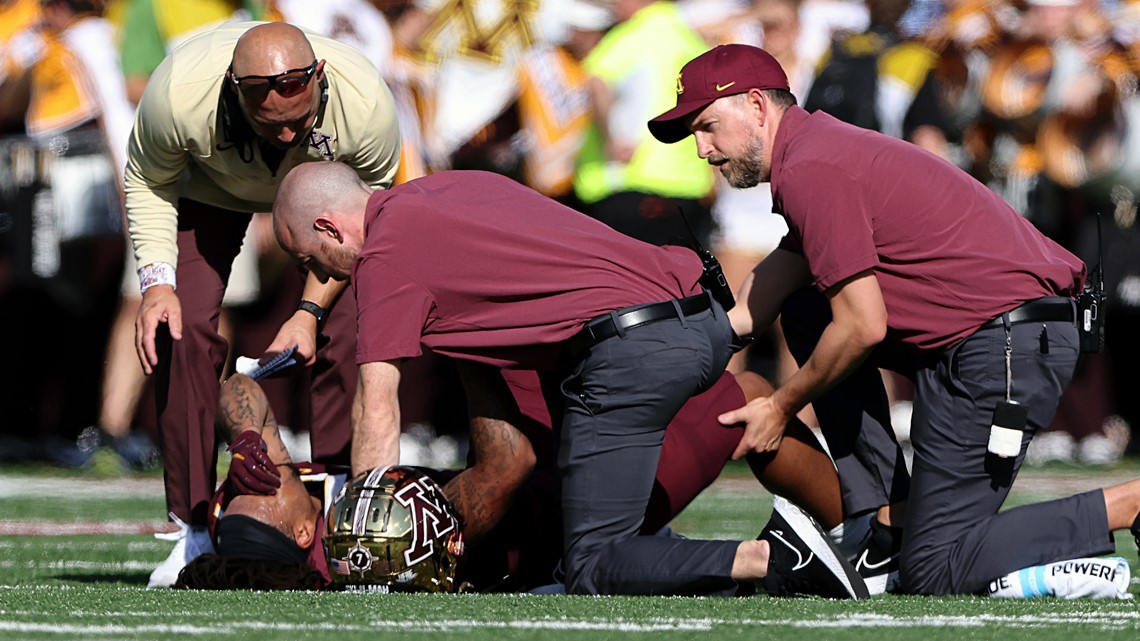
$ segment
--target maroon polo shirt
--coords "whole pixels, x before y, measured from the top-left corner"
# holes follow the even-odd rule
[[[957,167],[910,143],[843,123],[820,111],[811,114],[794,106],[783,117],[773,145],[771,184],[775,208],[786,217],[790,230],[780,247],[803,255],[821,292],[862,271],[874,269],[887,309],[890,335],[923,351],[941,350],[963,340],[986,322],[1028,300],[1050,295],[1075,296],[1083,285],[1086,270],[1082,261],[1043,235],[995,193]]]
[[[510,368],[547,369],[556,365],[564,342],[593,317],[631,305],[668,300],[698,293],[702,266],[696,255],[687,248],[654,246],[632,238],[501,175],[476,171],[450,171],[433,174],[372,195],[365,218],[365,244],[353,268],[352,279],[358,306],[357,364],[415,356],[426,347],[440,354]]]

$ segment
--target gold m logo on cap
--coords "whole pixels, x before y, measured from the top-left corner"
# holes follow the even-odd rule
[[[683,74],[679,73],[676,80],[676,92],[679,96],[684,93],[684,88],[682,80],[682,75]]]

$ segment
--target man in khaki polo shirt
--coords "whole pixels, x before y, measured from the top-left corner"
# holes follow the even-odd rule
[[[138,262],[142,303],[136,323],[136,346],[145,372],[155,375],[168,511],[182,527],[172,554],[150,577],[149,587],[169,587],[187,561],[212,548],[205,525],[214,487],[217,441],[213,426],[220,377],[228,349],[217,331],[218,313],[228,277],[253,211],[270,211],[281,179],[300,163],[333,160],[348,163],[371,187],[388,188],[397,172],[399,139],[392,96],[375,67],[354,48],[283,23],[246,23],[226,26],[195,36],[173,51],[152,76],[138,108],[130,143],[125,182],[129,229]],[[267,351],[279,351],[296,344],[301,358],[312,367],[313,461],[348,463],[351,392],[355,389],[355,304],[350,295],[337,302],[345,283],[325,283],[308,274],[298,311],[283,325]]]

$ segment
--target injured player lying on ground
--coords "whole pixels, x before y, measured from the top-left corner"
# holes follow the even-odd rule
[[[279,436],[275,419],[257,382],[237,374],[223,385],[218,414],[219,426],[231,440],[232,466],[211,507],[211,526],[216,552],[195,558],[182,572],[175,587],[195,589],[340,589],[358,591],[494,592],[513,591],[560,593],[558,563],[562,548],[556,470],[542,432],[543,422],[520,416],[517,404],[505,409],[482,385],[508,385],[482,371],[478,376],[463,376],[470,395],[472,455],[465,470],[437,470],[399,466],[375,469],[349,480],[346,470],[293,462]],[[724,594],[814,595],[832,598],[868,597],[866,584],[819,524],[842,518],[834,469],[808,429],[799,424],[780,452],[749,461],[758,478],[771,491],[793,496],[817,517],[776,495],[771,519],[758,538],[770,543],[769,575],[757,585],[742,584]],[[1123,559],[1100,559],[1028,569],[995,580],[990,591],[994,596],[1084,596],[1117,597],[1127,593],[1129,570]],[[660,471],[655,489],[671,496],[650,501],[643,536],[679,536],[664,525],[716,477],[712,472],[682,475],[697,487],[682,487]],[[720,396],[698,397],[667,428],[679,433],[716,418],[720,405],[771,391],[763,379],[725,377]],[[667,440],[660,467],[685,468],[678,456],[694,451]],[[512,398],[523,398],[527,385],[511,381]],[[731,447],[719,455],[718,471],[731,452]],[[834,511],[821,507],[831,500]]]

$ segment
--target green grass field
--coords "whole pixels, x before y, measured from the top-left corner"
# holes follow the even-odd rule
[[[786,641],[829,639],[921,639],[928,641],[971,639],[1106,640],[1140,638],[1140,612],[1135,601],[998,600],[980,597],[926,598],[883,596],[860,602],[755,597],[750,599],[532,596],[528,595],[372,595],[333,593],[217,593],[145,590],[149,570],[167,555],[171,545],[146,533],[164,524],[161,482],[155,475],[114,482],[92,476],[60,477],[41,471],[0,469],[0,639],[332,639],[339,640],[416,639],[482,641],[517,639],[780,639]],[[693,536],[721,538],[755,537],[767,519],[772,499],[748,478],[745,468],[734,465],[674,523],[677,530]],[[1135,463],[1104,470],[1058,467],[1024,471],[1014,490],[1013,503],[1061,496],[1140,475]],[[1117,536],[1118,552],[1136,566],[1136,548],[1128,536]],[[106,534],[78,534],[98,527]],[[1135,579],[1131,591],[1140,592]]]

